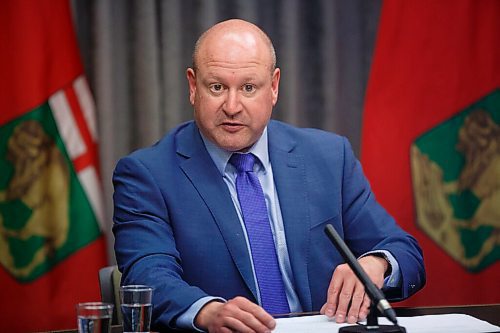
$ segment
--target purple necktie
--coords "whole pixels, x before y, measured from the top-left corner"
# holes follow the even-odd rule
[[[231,157],[229,162],[237,169],[236,188],[245,226],[249,240],[254,267],[261,299],[262,306],[269,314],[281,314],[290,312],[287,300],[283,281],[279,267],[276,251],[268,215],[264,194],[257,176],[253,171],[255,156],[252,154],[244,154],[234,153]]]

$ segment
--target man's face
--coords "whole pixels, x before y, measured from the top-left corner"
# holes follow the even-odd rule
[[[197,60],[197,70],[187,69],[187,75],[190,91],[190,101],[194,108],[194,118],[202,133],[210,140],[223,149],[230,151],[244,151],[251,147],[260,137],[271,116],[272,110],[277,101],[280,73],[279,69],[271,70],[271,59],[270,52],[266,44],[261,40],[249,33],[227,33],[217,38],[207,38],[201,47]]]

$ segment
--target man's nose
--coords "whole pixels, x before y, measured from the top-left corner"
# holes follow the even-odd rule
[[[241,103],[240,97],[238,93],[238,91],[230,89],[225,100],[223,107],[225,113],[229,115],[234,115],[241,111],[242,108]]]

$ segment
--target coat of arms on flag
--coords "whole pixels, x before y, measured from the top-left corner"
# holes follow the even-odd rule
[[[102,212],[97,173],[93,160],[86,155],[95,153],[93,148],[95,140],[91,135],[95,132],[83,118],[80,122],[75,115],[82,114],[85,119],[84,99],[88,90],[84,78],[80,76],[71,88],[59,91],[49,98],[48,102],[0,127],[0,169],[4,170],[0,176],[0,264],[16,279],[21,282],[31,281],[44,274],[59,262],[82,247],[97,239],[101,234],[98,221],[103,217],[98,215]],[[72,110],[68,98],[72,91],[77,100],[77,110]]]
[[[500,259],[500,90],[496,90],[448,120],[438,125],[416,139],[411,147],[411,165],[418,226],[445,251],[465,268],[472,272],[479,272]]]

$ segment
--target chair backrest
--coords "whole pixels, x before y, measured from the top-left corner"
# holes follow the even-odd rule
[[[112,323],[114,325],[122,325],[122,316],[120,308],[120,301],[119,290],[120,286],[121,274],[116,265],[112,266],[109,266],[99,269],[99,280],[101,296],[101,301],[109,303],[114,304],[113,316]]]

